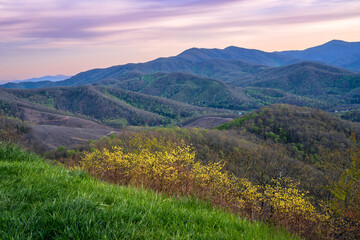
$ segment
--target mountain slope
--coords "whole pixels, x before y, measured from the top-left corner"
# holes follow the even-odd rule
[[[216,209],[205,203],[192,199],[169,198],[153,192],[127,187],[121,187],[107,183],[102,183],[83,172],[66,169],[62,167],[53,165],[36,155],[24,152],[15,147],[0,143],[0,169],[1,173],[0,198],[0,208],[2,212],[0,228],[0,235],[6,239],[134,239],[138,238],[145,239],[240,239],[294,239],[291,235],[259,223],[251,223],[232,214]]]

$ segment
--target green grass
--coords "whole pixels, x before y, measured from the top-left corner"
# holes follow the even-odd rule
[[[293,239],[294,237],[284,231],[276,229],[260,223],[251,223],[232,214],[227,213],[222,210],[214,209],[208,204],[189,198],[177,199],[163,196],[154,192],[100,182],[81,171],[71,171],[59,166],[55,166],[36,155],[25,152],[14,146],[0,143],[0,239]]]

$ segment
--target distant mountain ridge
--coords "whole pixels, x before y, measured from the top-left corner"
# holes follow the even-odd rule
[[[48,81],[52,82],[61,81],[70,78],[71,76],[62,75],[58,74],[60,75],[54,75],[56,76],[51,75],[47,75],[42,77],[26,79],[22,80],[18,80],[8,81],[8,83],[13,83],[30,82],[35,82]]]
[[[304,60],[321,62],[330,65],[338,67],[345,68],[352,71],[360,72],[360,42],[347,42],[339,40],[333,40],[329,42],[322,45],[306,49],[302,51],[291,51],[275,52],[275,53],[285,57],[290,57]]]
[[[232,60],[239,60],[254,64],[270,66],[276,67],[294,63],[300,61],[291,57],[281,55],[277,53],[271,53],[258,50],[254,49],[249,49],[232,46],[222,49],[214,49],[192,48],[187,50],[175,57],[192,61],[193,62],[201,62],[213,59]]]
[[[347,42],[334,40],[322,45],[301,51],[267,52],[254,49],[248,49],[231,46],[224,49],[214,49],[192,48],[185,51],[174,57],[160,58],[144,63],[119,65],[103,69],[94,69],[80,73],[68,79],[54,83],[48,81],[33,83],[24,82],[17,84],[11,83],[0,86],[7,88],[36,88],[56,86],[77,86],[91,84],[106,79],[116,79],[129,72],[138,72],[143,74],[161,72],[183,72],[220,80],[235,86],[239,80],[243,81],[253,78],[253,74],[270,67],[275,67],[284,66],[297,63],[304,61],[312,61],[344,68],[353,71],[360,71],[360,42]]]

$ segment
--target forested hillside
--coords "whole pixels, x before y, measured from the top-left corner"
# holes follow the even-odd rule
[[[119,89],[108,88],[99,86],[83,86],[81,87],[51,88],[31,90],[3,90],[5,94],[2,98],[5,105],[9,105],[5,110],[10,113],[18,114],[17,110],[11,111],[11,108],[16,109],[20,107],[24,107],[47,112],[74,114],[75,116],[82,117],[105,123],[109,123],[111,125],[116,123],[123,124],[140,125],[144,124],[153,125],[167,124],[174,120],[178,120],[197,115],[209,113],[227,113],[223,110],[210,109],[197,107],[162,98],[142,94]]]

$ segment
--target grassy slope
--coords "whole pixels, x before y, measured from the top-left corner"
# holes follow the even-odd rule
[[[214,210],[208,205],[192,199],[175,199],[162,196],[148,191],[102,183],[79,171],[70,171],[64,168],[51,165],[35,155],[24,152],[13,146],[6,146],[0,143],[0,235],[6,239],[168,239],[290,239],[290,235],[258,223],[252,223],[220,210]]]

